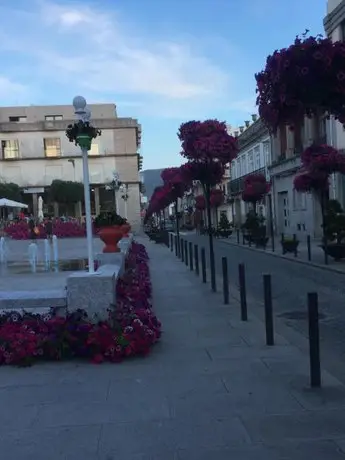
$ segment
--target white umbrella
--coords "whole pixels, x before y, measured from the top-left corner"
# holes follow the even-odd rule
[[[0,200],[0,207],[4,207],[19,208],[28,208],[28,205],[18,202],[4,198],[3,198],[1,199]]]
[[[44,219],[43,208],[43,198],[40,196],[38,199],[38,216],[39,220],[43,220]]]

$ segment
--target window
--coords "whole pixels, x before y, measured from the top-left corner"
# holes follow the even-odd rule
[[[306,208],[306,193],[302,192],[299,192],[294,189],[293,192],[293,206],[294,210],[300,211],[301,210],[305,210]]]
[[[45,117],[45,121],[56,121],[63,120],[63,116],[61,115],[46,115]]]
[[[241,168],[242,170],[241,175],[245,175],[247,173],[246,168],[247,170],[246,165],[246,157],[243,155],[241,159]]]
[[[27,118],[26,116],[10,116],[9,119],[10,122],[26,122]]]
[[[287,138],[286,125],[282,124],[279,129],[280,141],[280,158],[282,159],[286,158],[287,144]]]
[[[264,143],[263,141],[263,149],[264,161],[266,166],[270,165],[271,161],[270,160],[270,146],[269,141],[265,141]]]
[[[256,146],[254,149],[255,161],[255,170],[259,169],[260,167],[260,162],[261,164],[260,157],[260,146]]]
[[[44,148],[45,156],[48,157],[57,157],[61,156],[61,143],[60,138],[46,138],[42,141],[44,141]]]
[[[91,148],[88,154],[92,156],[97,155],[99,155],[99,145],[96,143],[92,142],[91,147]]]
[[[253,150],[251,150],[250,152],[249,150],[248,157],[248,172],[250,173],[254,171],[254,161]]]
[[[237,162],[236,169],[236,178],[240,177],[242,175],[241,166],[240,159],[237,159],[236,164]]]
[[[19,141],[17,140],[3,140],[1,141],[2,153],[2,158],[5,159],[14,159],[19,158]]]

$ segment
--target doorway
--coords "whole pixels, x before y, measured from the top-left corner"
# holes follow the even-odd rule
[[[289,198],[288,193],[289,192],[285,191],[283,192],[279,192],[278,195],[278,205],[279,227],[279,233],[288,233],[290,228],[290,217]]]

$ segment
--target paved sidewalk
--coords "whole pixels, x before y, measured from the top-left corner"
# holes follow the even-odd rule
[[[251,316],[249,323],[240,323],[238,305],[223,306],[218,295],[213,294],[177,259],[165,247],[142,240],[147,245],[151,259],[155,309],[164,326],[162,341],[145,360],[128,361],[120,365],[62,364],[37,365],[28,369],[0,368],[0,448],[7,460],[118,460],[281,460],[285,459],[304,460],[309,457],[315,460],[344,460],[345,442],[345,387],[328,374],[324,373],[324,391],[308,390],[308,358],[279,335],[276,347],[265,347],[263,323]]]

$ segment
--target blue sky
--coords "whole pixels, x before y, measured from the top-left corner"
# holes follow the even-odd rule
[[[53,104],[65,104],[70,102],[74,95],[81,93],[90,102],[116,102],[119,116],[137,117],[143,128],[142,153],[144,157],[144,170],[181,164],[176,133],[181,122],[193,119],[218,118],[236,126],[242,125],[256,111],[254,74],[264,67],[266,57],[275,49],[287,46],[308,27],[313,35],[323,32],[323,20],[326,10],[326,0],[125,0],[65,1],[25,0],[13,2],[0,0],[0,17],[10,19],[1,22],[0,35],[0,105]]]

